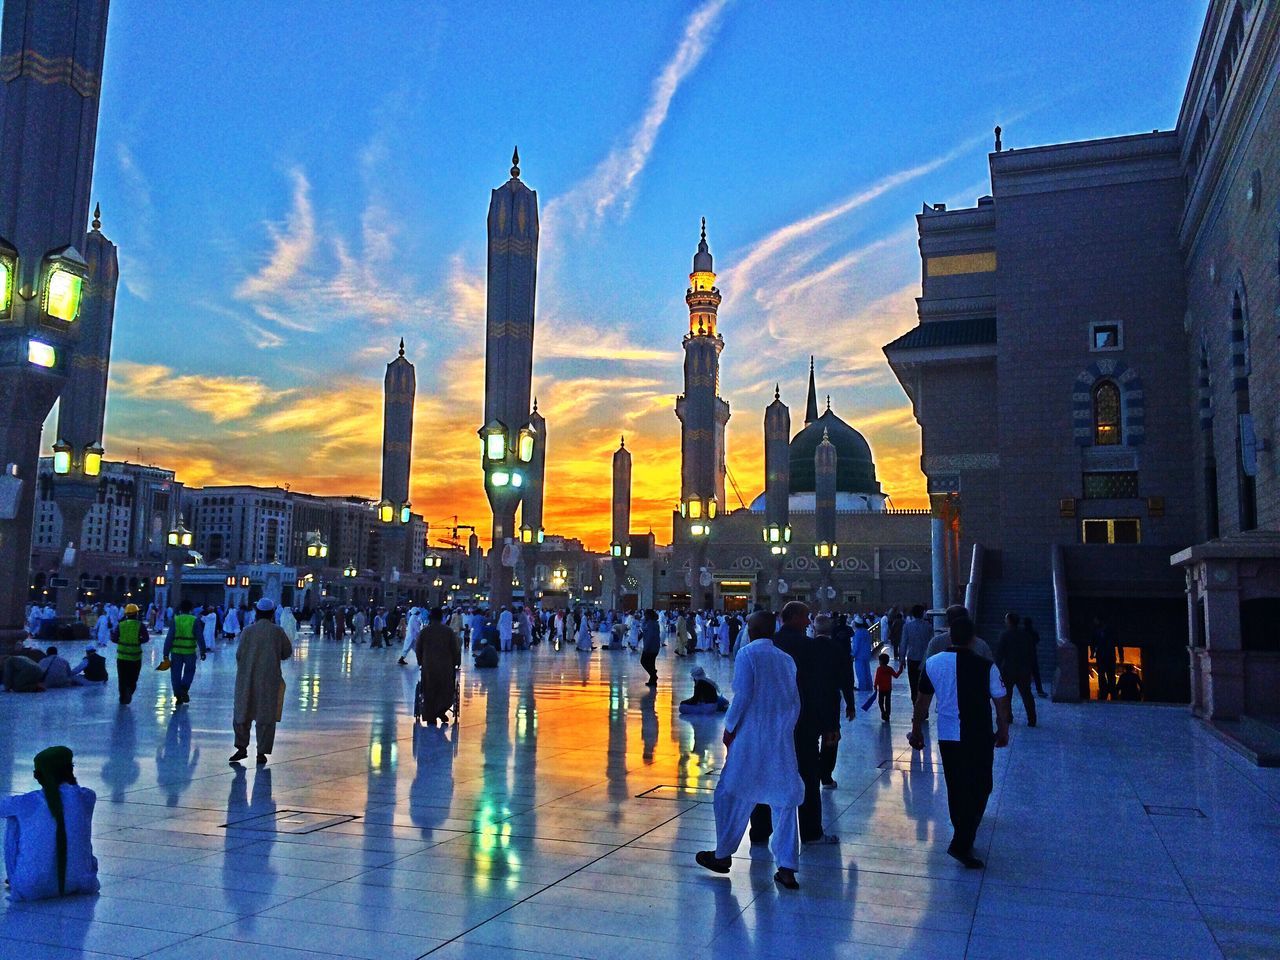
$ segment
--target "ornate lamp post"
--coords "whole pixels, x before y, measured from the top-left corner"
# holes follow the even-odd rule
[[[177,610],[181,602],[181,587],[183,566],[193,543],[193,534],[185,525],[184,518],[180,515],[175,527],[169,530],[166,538],[168,558],[172,568],[167,600],[165,605]]]
[[[0,89],[0,272],[0,648],[7,650],[10,638],[23,637],[41,426],[73,372],[73,355],[82,336],[82,299],[90,266],[80,252],[85,246],[108,8],[107,0],[67,0],[57,3],[11,0],[4,5],[0,60],[8,65]],[[71,444],[83,467],[86,443],[101,439]]]
[[[318,604],[323,594],[323,571],[326,566],[329,552],[329,547],[319,530],[309,532],[307,536],[306,547],[305,551],[308,564],[313,570],[311,581],[313,585],[314,595],[308,597],[307,607],[311,607],[313,603]]]
[[[715,497],[695,497],[684,498],[680,504],[680,512],[687,522],[687,529],[695,544],[695,569],[689,570],[689,584],[692,598],[697,597],[698,603],[695,609],[705,610],[713,606],[712,594],[706,591],[711,585],[706,564],[709,538],[712,530],[712,522],[717,516],[718,502]]]

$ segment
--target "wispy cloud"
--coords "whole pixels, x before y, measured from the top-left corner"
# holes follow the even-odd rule
[[[624,214],[629,209],[636,183],[648,162],[669,112],[672,101],[684,80],[696,69],[708,50],[728,0],[707,0],[689,16],[674,55],[665,64],[654,80],[646,110],[626,141],[615,147],[589,176],[565,194],[548,203],[544,213],[544,220],[551,225],[564,218],[580,229],[592,221],[602,219],[612,208],[620,206]],[[544,228],[554,239],[555,231],[544,223]]]
[[[138,363],[119,359],[111,366],[111,388],[119,395],[161,403],[173,403],[207,415],[217,424],[243,419],[255,413],[269,401],[287,395],[287,391],[277,390],[258,378],[244,376],[234,377],[181,374],[164,365]]]
[[[128,242],[121,245],[117,251],[120,267],[120,281],[131,295],[143,301],[149,301],[152,293],[151,267],[153,244],[151,230],[154,213],[154,205],[151,187],[128,143],[120,142],[116,148],[116,160],[128,206]],[[113,211],[107,209],[106,232],[110,235]]]
[[[266,261],[257,272],[243,280],[236,289],[235,294],[238,298],[251,301],[274,293],[294,279],[314,253],[316,245],[316,223],[310,195],[311,186],[302,168],[293,168],[289,175],[293,185],[291,210],[283,223],[268,223],[267,230],[272,246]]]

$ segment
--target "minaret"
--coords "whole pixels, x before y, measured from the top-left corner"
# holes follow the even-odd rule
[[[538,554],[543,535],[543,516],[545,481],[545,459],[547,439],[547,428],[546,421],[539,411],[536,396],[527,426],[534,438],[531,459],[528,464],[521,509],[521,579],[525,598],[531,602],[535,600],[534,582]]]
[[[630,549],[630,524],[632,461],[631,455],[625,446],[625,435],[612,459],[612,520],[610,548],[614,587],[613,606],[615,610],[619,607],[622,594],[622,582]]]
[[[819,600],[821,609],[825,611],[832,609],[828,594],[831,583],[830,570],[835,555],[836,527],[837,451],[824,428],[823,438],[815,450],[815,542],[831,545],[830,559],[819,556],[819,563],[822,570],[822,583]]]
[[[492,191],[487,221],[488,251],[484,424],[480,430],[484,448],[485,487],[493,513],[490,565],[490,604],[495,609],[511,602],[511,567],[503,562],[504,546],[515,538],[514,520],[516,507],[520,504],[533,450],[522,450],[519,434],[531,417],[530,404],[539,223],[537,195],[521,181],[518,150],[512,156],[511,178],[501,187]],[[498,450],[497,436],[506,437],[505,450]]]
[[[410,472],[414,406],[416,391],[416,377],[414,365],[406,359],[404,342],[401,338],[397,357],[388,363],[384,379],[384,409],[381,495],[383,500],[389,502],[397,513],[409,503]]]
[[[682,425],[681,501],[714,500],[718,514],[725,506],[725,428],[730,415],[729,405],[718,394],[719,359],[724,343],[718,332],[718,309],[722,296],[715,286],[713,259],[707,244],[705,221],[703,217],[701,238],[694,259],[686,300],[690,315],[689,333],[684,338],[684,393],[676,400],[676,413]]]
[[[383,535],[382,562],[385,594],[389,603],[394,603],[397,589],[392,580],[392,569],[407,573],[406,537],[410,511],[409,496],[414,403],[416,392],[416,377],[414,365],[406,359],[403,337],[399,345],[398,356],[388,363],[384,379],[384,407],[381,500],[379,507],[379,527]]]
[[[775,399],[766,409],[764,417],[765,491],[765,538],[774,562],[774,575],[771,590],[777,602],[776,609],[780,609],[783,591],[782,582],[791,533],[789,523],[790,467],[790,421],[789,408],[780,399],[780,387],[775,385]]]
[[[814,359],[812,355],[811,357],[807,395],[805,424],[806,426],[819,418],[814,369]]]
[[[0,417],[0,500],[8,503],[0,515],[0,647],[7,649],[11,638],[22,636],[42,425],[73,370],[74,350],[80,336],[83,283],[89,273],[79,247],[86,240],[109,0],[5,0],[0,35],[0,250]],[[82,450],[73,452],[73,460],[84,457]]]
[[[63,538],[76,549],[64,553],[60,574],[68,583],[78,584],[83,551],[84,521],[98,499],[98,475],[85,472],[85,451],[102,456],[109,361],[118,278],[117,248],[101,232],[100,207],[96,206],[91,228],[82,245],[88,269],[79,319],[80,341],[71,364],[71,373],[60,397],[57,430],[58,445],[69,447],[77,466],[68,476],[55,476],[55,500],[62,519]],[[60,616],[73,616],[77,594],[75,589],[59,590],[57,608]]]

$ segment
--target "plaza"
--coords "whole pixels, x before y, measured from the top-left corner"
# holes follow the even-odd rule
[[[265,768],[228,766],[236,648],[223,646],[199,667],[190,705],[176,709],[152,649],[133,705],[118,706],[113,685],[0,697],[0,793],[32,788],[30,758],[54,729],[75,752],[78,782],[98,792],[94,839],[102,886],[100,896],[5,904],[0,919],[0,953],[6,957],[307,958],[689,957],[920,958],[1264,958],[1280,954],[1280,771],[1254,767],[1216,739],[1182,706],[1042,703],[1036,730],[1015,722],[1010,748],[997,752],[995,790],[976,845],[989,867],[966,872],[943,852],[949,831],[945,790],[934,744],[917,757],[904,740],[910,721],[905,682],[897,686],[891,724],[866,711],[844,727],[834,791],[824,791],[824,820],[841,844],[803,851],[795,894],[774,885],[771,855],[743,841],[728,879],[702,871],[692,857],[715,838],[710,799],[724,756],[720,718],[682,719],[675,706],[688,693],[690,661],[661,654],[659,690],[650,693],[633,654],[603,649],[587,655],[543,646],[505,656],[497,670],[463,669],[461,723],[448,729],[415,725],[410,705],[416,670],[396,666],[394,653],[312,638],[304,631],[285,670],[287,694],[274,754]],[[730,661],[702,653],[695,659],[729,692]]]

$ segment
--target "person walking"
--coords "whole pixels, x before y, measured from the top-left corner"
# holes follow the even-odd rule
[[[910,698],[913,704],[917,696],[919,675],[932,634],[932,626],[925,618],[925,608],[918,604],[911,608],[910,615],[903,624],[902,635],[902,652],[905,658],[909,685]]]
[[[1020,628],[1020,617],[1015,613],[1010,612],[1005,617],[1006,627],[999,640],[996,663],[1005,686],[1012,698],[1013,689],[1017,689],[1021,697],[1029,727],[1035,727],[1037,719],[1035,701],[1031,689],[1031,663],[1034,658],[1033,640]]]
[[[677,656],[684,656],[688,654],[689,633],[688,620],[686,614],[682,611],[677,618],[675,626],[675,642],[674,651]]]
[[[1022,624],[1023,630],[1029,638],[1029,645],[1031,652],[1031,675],[1036,690],[1037,696],[1043,698],[1047,696],[1042,684],[1039,651],[1041,640],[1040,636],[1034,627],[1031,617],[1024,617]]]
[[[455,708],[455,676],[461,662],[461,643],[454,631],[443,623],[443,611],[434,607],[429,613],[427,626],[421,630],[416,639],[415,651],[421,672],[421,720],[434,726],[437,720],[446,724],[448,713]]]
[[[771,845],[777,867],[774,880],[788,890],[800,888],[795,876],[799,857],[798,807],[806,793],[798,771],[794,733],[801,711],[795,660],[776,647],[771,638],[774,631],[774,616],[763,611],[753,614],[748,622],[750,642],[736,655],[733,682],[734,697],[725,718],[723,741],[728,752],[712,801],[716,827],[716,848],[696,853],[696,863],[713,872],[727,875],[748,823],[760,803],[766,805],[775,826]]]
[[[889,723],[891,714],[891,699],[893,680],[902,675],[903,667],[899,666],[896,671],[889,666],[890,658],[888,653],[882,652],[879,656],[879,665],[874,677],[874,685],[877,692],[877,697],[883,723]]]
[[[832,778],[837,760],[840,737],[839,715],[841,697],[844,701],[846,719],[853,720],[856,716],[856,703],[854,691],[854,676],[850,647],[836,638],[834,621],[829,615],[821,614],[814,621],[814,642],[827,646],[829,659],[836,665],[835,690],[832,706],[823,722],[824,730],[821,741],[819,760],[819,779],[823,789],[836,789],[839,784]]]
[[[852,653],[857,679],[857,690],[864,694],[871,690],[873,685],[873,679],[870,666],[872,655],[872,643],[869,629],[866,620],[859,616],[854,618],[854,629],[852,643]]]
[[[507,607],[503,607],[499,615],[497,624],[499,636],[501,652],[511,652],[513,648],[514,620],[511,610]]]
[[[969,615],[968,609],[962,604],[952,604],[945,609],[945,618],[949,629],[938,634],[931,639],[926,649],[925,662],[938,653],[948,650],[952,644],[950,628],[953,623],[959,620],[968,620],[972,629],[972,620]],[[981,638],[975,635],[970,643],[970,647],[974,653],[994,663],[994,657],[988,644]]]
[[[809,609],[803,602],[791,601],[783,607],[781,628],[776,631],[772,644],[795,660],[801,712],[794,729],[794,743],[798,769],[804,788],[804,796],[799,808],[799,837],[803,844],[836,844],[840,838],[826,833],[822,821],[821,790],[821,743],[824,737],[837,738],[839,733],[838,686],[839,667],[831,650],[825,643],[807,636]],[[760,844],[767,839],[772,829],[769,806],[758,805],[751,817],[751,842]]]
[[[661,636],[656,611],[648,610],[644,612],[642,625],[640,629],[640,641],[641,647],[640,664],[649,676],[647,684],[650,688],[656,688],[658,684],[658,676],[656,670],[656,659],[661,647]]]
[[[117,675],[120,705],[130,704],[136,689],[141,669],[141,645],[148,643],[150,638],[146,626],[139,618],[140,612],[137,605],[131,603],[126,605],[123,618],[112,633],[111,639],[117,646]]]
[[[189,691],[194,679],[198,653],[200,661],[206,658],[207,652],[202,630],[197,630],[197,619],[192,612],[192,602],[185,598],[180,602],[179,612],[173,619],[163,644],[163,655],[171,664],[170,674],[175,703],[180,705],[190,702]]]
[[[1116,689],[1117,639],[1114,627],[1100,616],[1095,616],[1093,620],[1094,631],[1092,637],[1092,644],[1098,679],[1098,700],[1116,698]]]
[[[415,607],[410,609],[406,620],[405,639],[398,662],[399,665],[407,665],[407,655],[412,651],[416,651],[418,639],[423,627],[423,621],[419,608]],[[454,619],[461,621],[456,614]]]
[[[260,615],[241,635],[236,655],[237,667],[233,724],[236,751],[228,760],[234,764],[247,758],[251,724],[256,727],[257,764],[265,764],[273,748],[276,725],[281,714],[284,683],[280,663],[292,657],[292,645],[284,631],[273,622],[271,615],[275,605],[272,600],[264,597],[257,602],[256,609]]]
[[[938,702],[936,734],[944,772],[953,837],[946,852],[969,869],[982,869],[985,863],[974,855],[973,846],[993,785],[994,748],[1008,746],[1008,697],[995,664],[973,651],[975,637],[972,621],[962,617],[951,623],[951,647],[927,659],[920,681],[908,742],[916,751],[924,749],[922,726],[927,720],[930,705],[936,694]],[[993,734],[991,720],[991,703],[995,703],[997,728]]]

